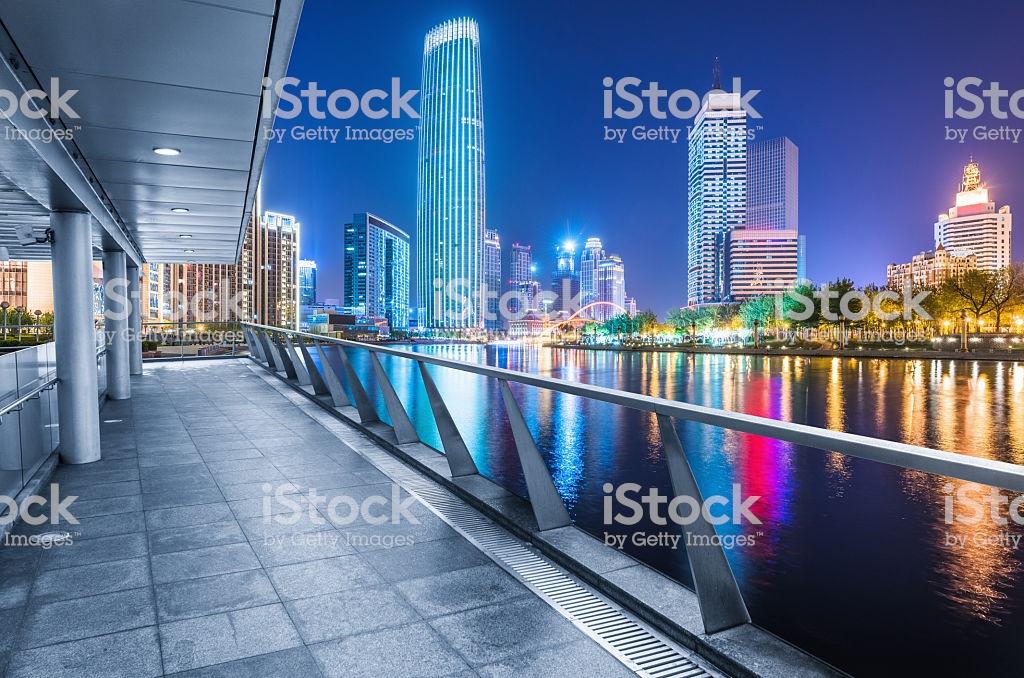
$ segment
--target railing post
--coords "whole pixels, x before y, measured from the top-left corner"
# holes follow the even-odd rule
[[[281,334],[284,340],[289,359],[295,372],[295,376],[300,385],[311,385],[311,379],[309,374],[301,362],[299,362],[296,355],[295,348],[290,339],[288,333],[282,331]]]
[[[335,407],[341,407],[350,406],[351,404],[338,376],[333,367],[330,363],[324,349],[318,341],[314,340],[315,345],[318,352],[326,381]],[[338,350],[342,350],[340,346]]]
[[[328,395],[330,392],[323,379],[307,348],[304,343],[302,337],[296,337],[297,344],[304,361],[315,395]]]
[[[479,474],[478,469],[441,395],[427,369],[424,362],[417,360],[419,369],[442,444],[452,477],[458,477]]]
[[[369,354],[371,363],[375,372],[391,422],[394,431],[399,444],[419,442],[419,437],[402,403],[374,351],[370,350]]]
[[[360,418],[360,423],[370,423],[380,421],[375,409],[359,379],[345,351],[344,346],[338,345],[338,354],[343,366]]]
[[[263,348],[259,341],[256,337],[256,333],[254,329],[247,327],[242,327],[246,337],[247,346],[249,346],[250,354],[259,361],[264,362],[268,362],[268,358],[264,354]]]
[[[286,373],[288,379],[299,380],[293,363],[292,356],[290,356],[280,337],[278,332],[274,331],[270,333],[277,348],[277,355]]]
[[[750,617],[714,526],[701,513],[694,522],[684,527],[684,542],[698,599],[705,632],[710,634],[750,622]],[[697,485],[671,417],[664,414],[656,414],[666,455],[674,496],[690,496],[702,507],[704,500]]]
[[[527,424],[506,380],[499,379],[499,386],[513,434],[516,447],[524,474],[530,501],[540,531],[567,526],[571,523],[568,513],[548,471],[546,464],[541,456]]]
[[[268,366],[272,371],[277,372],[284,371],[283,364],[277,353],[276,346],[271,340],[269,334],[266,330],[257,330],[257,332],[268,359]]]

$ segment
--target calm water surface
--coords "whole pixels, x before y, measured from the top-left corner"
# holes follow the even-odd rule
[[[744,495],[760,495],[753,510],[763,525],[721,525],[719,534],[748,535],[755,543],[727,551],[754,622],[857,676],[924,674],[947,675],[961,670],[977,677],[1019,667],[1024,656],[1024,587],[1021,583],[1023,546],[975,545],[976,534],[1024,536],[1017,526],[945,524],[945,486],[950,479],[682,421],[676,425],[703,494],[731,495],[733,483],[740,483]],[[1015,463],[1024,463],[1024,364],[992,363],[586,351],[519,346],[421,345],[410,349],[452,358]],[[671,493],[655,415],[514,385],[513,389],[574,522],[601,539],[607,530],[602,521],[603,483],[633,483]],[[527,494],[495,381],[433,366],[430,370],[483,474],[523,496]],[[382,362],[425,442],[441,448],[414,362],[385,356]],[[632,547],[627,540],[626,551],[687,586],[692,586],[683,547]],[[371,394],[380,397],[363,351],[351,355]],[[669,529],[646,523],[607,529],[618,534]],[[963,548],[946,543],[966,538]]]

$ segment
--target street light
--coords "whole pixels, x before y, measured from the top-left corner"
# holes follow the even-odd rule
[[[33,312],[36,318],[35,343],[39,344],[39,335],[40,317],[42,314],[41,310],[38,309]]]
[[[6,342],[7,338],[7,311],[10,306],[10,302],[6,301],[0,302],[0,308],[3,312],[3,337]]]

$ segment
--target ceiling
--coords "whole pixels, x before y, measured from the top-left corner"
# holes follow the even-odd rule
[[[133,0],[37,0],[33,2],[0,2],[0,88],[16,92],[37,88],[50,91],[51,78],[59,78],[60,91],[79,90],[66,102],[79,116],[56,121],[31,119],[19,111],[0,121],[0,245],[9,246],[11,259],[48,259],[48,245],[17,247],[12,230],[17,223],[32,223],[42,235],[51,209],[87,209],[95,216],[94,243],[98,249],[124,249],[135,261],[236,263],[253,203],[268,144],[257,131],[272,120],[259,120],[263,77],[284,78],[303,0],[162,0],[156,3]],[[38,142],[43,126],[71,131],[73,140]],[[178,149],[179,155],[164,156],[154,153],[155,148]]]

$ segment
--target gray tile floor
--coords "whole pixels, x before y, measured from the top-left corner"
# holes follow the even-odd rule
[[[180,365],[146,365],[146,376],[133,379],[133,400],[107,403],[101,414],[104,460],[87,466],[59,468],[54,479],[63,495],[79,495],[69,509],[81,524],[61,526],[73,534],[73,544],[44,549],[26,546],[0,546],[0,670],[12,677],[204,675],[208,676],[632,676],[621,664],[497,566],[422,505],[411,507],[420,524],[345,523],[346,505],[339,504],[336,524],[325,518],[326,508],[309,514],[304,492],[311,487],[327,497],[391,497],[391,481],[358,453],[296,407],[245,365],[232,360]],[[265,485],[286,486],[286,497],[300,503],[305,517],[294,525],[263,524]],[[381,537],[410,537],[415,544],[384,548]],[[55,528],[21,525],[14,532],[23,535]],[[273,514],[290,514],[290,508],[275,500],[270,507]]]

